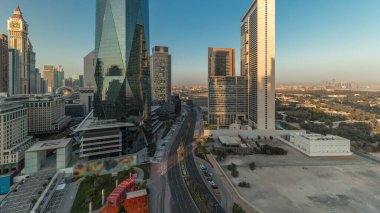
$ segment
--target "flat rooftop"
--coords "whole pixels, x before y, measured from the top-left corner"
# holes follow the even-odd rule
[[[347,140],[349,139],[345,139],[345,138],[333,135],[329,135],[313,134],[302,134],[298,135],[308,140],[318,141],[325,140],[325,141],[330,140],[330,141],[333,140]]]
[[[53,140],[40,141],[36,143],[25,152],[33,152],[47,150],[57,149],[66,147],[70,142],[73,139],[69,138],[65,138],[61,139]]]
[[[109,120],[99,120],[95,117],[93,115],[93,111],[91,111],[87,117],[80,123],[74,131],[77,132],[85,131],[89,130],[104,129],[110,128],[125,127],[135,127],[136,125],[131,123],[117,122],[119,121],[113,119]]]

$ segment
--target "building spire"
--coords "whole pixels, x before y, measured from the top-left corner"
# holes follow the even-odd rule
[[[21,18],[22,20],[23,16],[22,18],[22,13],[19,5],[18,4],[13,14],[12,18]]]

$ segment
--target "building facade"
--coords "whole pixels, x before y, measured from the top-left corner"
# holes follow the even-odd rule
[[[20,103],[2,103],[0,106],[0,173],[6,173],[12,171],[20,171],[24,166],[24,160],[25,152],[29,147],[33,145],[32,137],[28,136],[28,113],[26,108]]]
[[[96,63],[95,70],[96,92],[94,98],[94,116],[100,119],[115,119],[119,121],[131,123],[138,125],[143,129],[148,139],[151,132],[150,117],[151,95],[149,60],[149,25],[148,0],[132,1],[97,0],[96,7],[96,30],[95,47]]]
[[[24,19],[21,11],[18,5],[12,16],[8,20],[8,30],[9,34],[8,35],[9,39],[8,46],[9,48],[18,49],[20,57],[19,64],[20,70],[19,68],[20,74],[19,72],[20,80],[20,94],[29,94],[29,67],[28,54],[29,48],[28,33],[29,27],[27,23]]]
[[[154,104],[163,105],[170,107],[171,95],[171,56],[168,51],[168,47],[158,46],[154,46],[152,50],[151,61],[151,69],[152,91],[152,100]]]
[[[8,44],[8,38],[6,35],[2,34],[0,34],[0,80],[0,93],[8,93],[9,87],[9,63]]]
[[[30,94],[36,94],[37,92],[36,87],[36,80],[37,76],[36,69],[36,54],[33,50],[33,47],[29,39],[28,40],[28,56],[27,54],[28,60],[27,58],[28,64],[26,65],[28,65],[27,69],[29,74],[28,81],[28,87],[29,85],[28,92]]]
[[[8,84],[8,91],[9,95],[19,94],[21,93],[20,88],[21,90],[20,81],[20,55],[18,50],[16,49],[10,49],[8,50],[9,56],[9,61],[8,66],[9,64]]]
[[[235,76],[235,49],[231,48],[208,48],[208,76]]]
[[[255,0],[242,20],[241,33],[241,59],[241,74],[248,76],[248,89],[249,105],[248,116],[249,125],[258,129],[267,129],[271,130],[275,129],[275,0]]]
[[[95,50],[92,51],[84,57],[84,87],[95,89],[96,89],[96,85],[94,75],[95,72],[96,58]]]
[[[208,78],[208,89],[209,93],[208,104],[208,122],[209,126],[213,129],[218,128],[228,128],[231,124],[236,123],[247,123],[248,101],[248,82],[246,76],[213,76]]]
[[[57,73],[54,65],[45,65],[47,64],[43,65],[43,70],[44,68],[43,75],[44,73],[44,78],[47,82],[47,92],[49,93],[53,93],[58,88],[56,84],[57,80]]]

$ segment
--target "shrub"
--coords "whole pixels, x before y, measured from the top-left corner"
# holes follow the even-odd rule
[[[231,164],[227,166],[227,169],[230,171],[236,170],[236,164],[232,163]]]
[[[242,181],[244,182],[239,182],[238,186],[244,188],[250,188],[250,184],[248,182]]]
[[[233,178],[239,177],[239,173],[235,168],[233,171],[232,169],[231,176],[233,177],[235,177]]]
[[[249,165],[250,170],[255,170],[256,168],[255,162],[251,162]]]

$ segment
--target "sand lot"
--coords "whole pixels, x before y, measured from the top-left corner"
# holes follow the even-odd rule
[[[355,155],[351,157],[344,157],[340,158],[326,157],[310,158],[284,144],[276,144],[290,151],[287,156],[275,156],[257,155],[243,156],[229,155],[226,160],[220,163],[223,169],[234,184],[242,196],[243,196],[264,212],[334,212],[367,212],[380,213],[380,165],[368,160]],[[229,172],[226,167],[232,162],[238,165],[239,177],[235,178],[231,177]],[[245,181],[251,183],[251,188],[241,188],[236,185],[241,181]],[[248,163],[255,161],[258,168],[252,172],[248,167]]]

